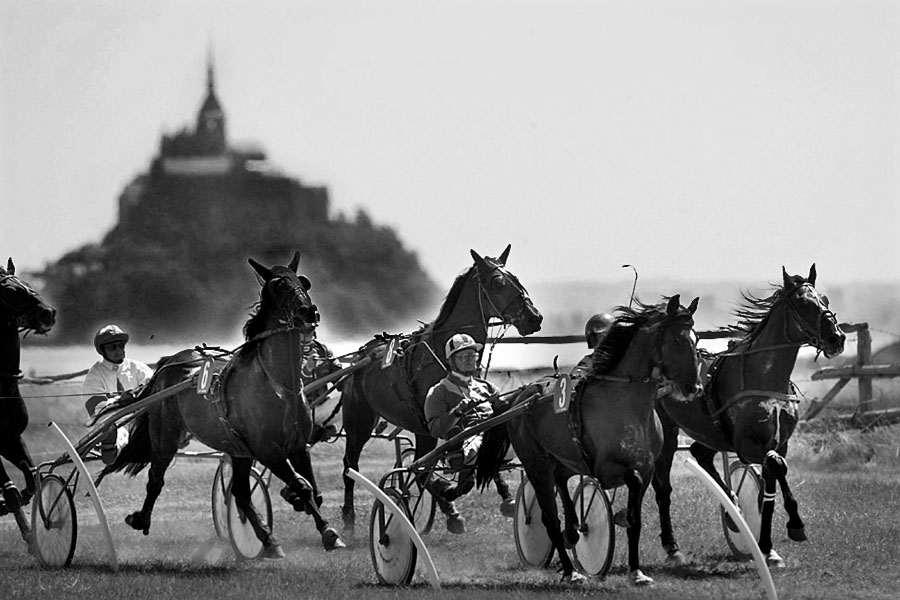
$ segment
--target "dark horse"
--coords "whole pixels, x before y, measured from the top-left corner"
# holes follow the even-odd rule
[[[772,566],[784,567],[784,562],[773,548],[771,532],[776,480],[780,483],[789,520],[787,526],[790,539],[801,542],[806,539],[803,523],[786,479],[788,441],[798,421],[798,397],[792,393],[790,378],[800,346],[810,344],[830,358],[843,352],[845,338],[827,301],[815,288],[816,270],[813,264],[807,277],[791,276],[783,269],[783,285],[764,300],[744,293],[744,305],[736,312],[739,322],[727,330],[742,337],[726,351],[715,356],[710,366],[703,396],[690,403],[678,403],[664,397],[660,413],[666,436],[665,446],[658,465],[654,484],[660,515],[662,544],[674,562],[684,562],[673,534],[670,516],[670,473],[679,427],[695,440],[690,449],[692,455],[723,489],[728,489],[712,463],[717,451],[735,452],[744,464],[762,464],[761,524],[759,546]]]
[[[539,400],[523,413],[509,421],[506,428],[496,427],[488,431],[478,462],[478,482],[482,486],[497,468],[510,441],[534,490],[549,538],[560,559],[564,581],[581,581],[565,548],[576,543],[579,536],[576,510],[565,485],[571,475],[582,474],[595,478],[604,490],[627,485],[628,556],[630,581],[636,585],[650,584],[653,580],[641,572],[639,564],[639,541],[641,529],[641,504],[662,445],[663,434],[656,409],[658,396],[666,392],[679,402],[699,393],[699,373],[697,353],[693,335],[693,316],[699,299],[695,299],[688,308],[680,307],[680,297],[676,295],[657,306],[637,304],[638,308],[618,307],[616,322],[593,352],[593,367],[578,384],[568,411],[557,412],[553,402]],[[524,389],[514,402],[513,407],[545,387],[539,382]],[[561,532],[555,497],[557,489],[564,506],[566,525]]]
[[[19,391],[18,382],[20,378],[20,331],[46,334],[55,325],[56,310],[44,301],[36,291],[15,275],[15,267],[10,257],[6,269],[0,268],[0,455],[22,471],[25,483],[25,491],[17,490],[0,460],[0,487],[3,495],[4,511],[18,514],[21,508],[29,502],[35,491],[33,462],[22,435],[28,424],[29,418],[25,403]],[[27,520],[21,519],[22,536],[28,541]]]
[[[302,347],[312,339],[320,316],[308,293],[310,282],[305,276],[297,275],[298,251],[287,266],[266,267],[249,258],[261,282],[260,299],[255,312],[244,325],[245,343],[237,349],[219,374],[218,383],[206,396],[199,395],[193,387],[162,400],[136,419],[130,441],[114,464],[103,471],[102,475],[125,469],[132,477],[150,463],[147,495],[141,510],[128,516],[125,521],[136,529],[148,534],[154,504],[164,484],[164,474],[176,453],[183,434],[188,430],[201,442],[230,456],[233,470],[232,491],[236,506],[249,521],[262,544],[264,558],[281,558],[285,554],[251,502],[250,473],[254,459],[270,469],[296,496],[295,508],[312,514],[326,550],[344,547],[337,533],[320,514],[310,480],[312,472],[296,472],[292,464],[304,471],[310,468],[307,444],[313,423],[301,380]],[[197,349],[182,351],[165,360],[157,369],[142,396],[163,390],[192,376],[206,356]]]
[[[380,362],[374,362],[353,374],[344,386],[342,402],[343,423],[346,435],[344,468],[358,470],[359,457],[379,417],[415,434],[415,457],[420,458],[435,448],[437,440],[430,435],[424,416],[424,402],[428,390],[446,375],[445,342],[457,332],[467,333],[482,345],[486,340],[489,322],[497,318],[505,325],[514,325],[522,336],[540,330],[542,317],[518,279],[505,268],[510,249],[508,245],[498,258],[484,257],[470,250],[475,264],[455,279],[435,321],[415,333],[403,353],[385,369]],[[354,480],[344,475],[344,503],[342,510],[345,535],[353,535],[355,525]],[[455,510],[450,502],[442,498],[440,491],[434,490],[434,496],[445,514]]]

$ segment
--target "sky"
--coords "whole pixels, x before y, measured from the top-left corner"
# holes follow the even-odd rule
[[[838,283],[900,280],[900,3],[885,1],[556,0],[200,1],[0,1],[0,257],[12,256],[21,270],[36,269],[87,243],[98,242],[117,220],[117,197],[131,178],[147,170],[163,135],[192,125],[205,94],[206,60],[212,47],[218,90],[231,142],[263,146],[273,164],[307,184],[328,186],[334,214],[366,210],[376,223],[394,228],[441,288],[471,264],[469,249],[495,257],[511,243],[510,268],[525,282],[631,280],[630,263],[645,277],[708,281],[726,278],[756,285],[779,279],[782,268],[804,275],[815,261],[820,279]]]

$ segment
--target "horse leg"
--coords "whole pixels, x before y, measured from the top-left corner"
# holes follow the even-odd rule
[[[0,515],[13,513],[20,530],[20,533],[23,539],[30,547],[32,539],[31,527],[22,507],[25,503],[23,500],[23,495],[12,482],[1,461],[0,462],[0,490],[2,490],[2,495],[0,495]]]
[[[648,484],[637,470],[627,470],[624,475],[624,480],[628,490],[627,512],[629,524],[627,529],[628,545],[629,577],[631,584],[638,586],[653,585],[653,580],[641,572],[639,564],[639,546],[642,523],[641,515],[642,501]]]
[[[250,523],[257,537],[263,545],[262,558],[280,559],[285,557],[285,553],[267,525],[258,512],[252,501],[252,492],[250,486],[250,474],[253,462],[252,458],[240,458],[231,456],[232,474],[231,493],[240,515]]]
[[[353,377],[345,387],[342,400],[343,421],[345,432],[345,449],[343,461],[343,468],[344,502],[341,508],[343,527],[342,534],[346,537],[354,537],[356,516],[354,502],[355,481],[346,474],[349,469],[359,471],[359,458],[363,448],[370,438],[373,429],[377,421],[377,416],[364,399],[363,393],[356,388],[360,385]]]
[[[560,562],[563,582],[580,583],[586,580],[585,576],[575,571],[573,563],[566,550],[564,537],[561,530],[555,493],[556,483],[555,468],[547,456],[530,464],[530,468],[525,468],[526,474],[535,492],[535,496],[542,513],[542,522],[551,541],[552,546],[557,552]],[[561,495],[568,496],[568,491],[565,486]],[[574,516],[574,505],[571,512]]]
[[[501,498],[500,511],[503,516],[514,517],[515,511],[515,499],[512,494],[509,485],[503,477],[501,472],[499,470],[493,477],[493,481],[497,490],[497,491]]]
[[[178,449],[178,442],[184,430],[184,424],[173,399],[169,399],[148,412],[147,434],[151,448],[151,456],[145,500],[140,511],[132,513],[125,518],[125,522],[134,529],[142,531],[144,535],[149,535],[153,508],[165,484],[164,476]],[[133,437],[129,444],[139,441]]]
[[[759,545],[761,552],[765,555],[768,564],[777,568],[784,568],[785,564],[783,560],[774,549],[771,534],[776,488],[776,482],[779,476],[784,470],[784,464],[779,455],[774,451],[769,451],[762,465],[762,474],[763,486],[760,516],[761,514]]]
[[[313,498],[316,506],[320,508],[323,503],[323,497],[317,485],[313,468],[311,462],[309,447],[303,452],[299,452],[289,459],[294,470],[309,482],[313,489]],[[280,492],[282,496],[288,503],[293,504],[296,497],[291,491],[289,486],[285,486]]]
[[[573,501],[569,493],[568,486],[568,480],[570,473],[558,469],[554,477],[557,493],[563,506],[564,516],[563,541],[566,548],[569,549],[574,548],[580,537],[579,529],[581,524],[578,518]]]
[[[148,473],[148,482],[146,486],[146,495],[141,510],[130,514],[125,518],[125,522],[134,529],[141,531],[148,536],[150,527],[153,508],[165,484],[164,475],[175,455],[175,448],[171,452],[157,453],[155,447]]]
[[[19,434],[15,434],[6,440],[0,453],[5,458],[22,472],[25,488],[19,492],[21,499],[21,505],[24,506],[29,503],[34,494],[35,488],[35,470],[33,462],[24,439]]]
[[[785,509],[789,518],[787,523],[788,537],[793,541],[800,542],[807,541],[807,537],[805,531],[805,525],[799,514],[798,504],[791,491],[786,477],[788,468],[785,456],[786,454],[786,446],[779,454],[777,462],[781,463],[782,468],[778,471],[779,475],[777,479],[781,487]]]
[[[290,460],[286,459],[282,461],[264,463],[278,478],[287,483],[290,489],[288,495],[292,498],[291,503],[296,512],[305,512],[313,517],[317,531],[320,533],[323,545],[327,551],[345,548],[346,546],[337,532],[321,514],[315,500],[316,491],[313,485],[305,478],[292,469]],[[308,454],[306,459],[299,462],[308,462]]]
[[[666,563],[672,565],[683,565],[688,561],[680,549],[675,538],[670,512],[672,487],[670,477],[674,456],[678,446],[678,427],[665,411],[658,411],[664,434],[662,450],[656,462],[652,482],[658,507],[660,524],[660,537],[661,543],[667,555]]]

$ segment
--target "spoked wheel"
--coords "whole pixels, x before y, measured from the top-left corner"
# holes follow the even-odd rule
[[[228,535],[231,545],[239,559],[254,559],[259,557],[263,549],[263,544],[258,538],[250,522],[237,507],[231,492],[230,477],[226,495]],[[250,472],[251,502],[264,521],[268,528],[272,527],[273,518],[271,502],[267,486],[259,471],[254,467]]]
[[[573,499],[579,520],[579,539],[574,548],[574,560],[578,569],[587,576],[604,577],[608,571],[612,562],[615,542],[615,534],[610,503],[606,493],[593,477],[583,477],[577,488]]]
[[[49,474],[39,479],[37,492],[33,499],[32,514],[32,524],[33,546],[37,557],[41,565],[47,567],[64,567],[69,565],[73,557],[77,538],[77,519],[72,494],[64,480],[56,474]]]
[[[514,520],[514,534],[516,549],[522,563],[532,568],[543,568],[548,565],[553,551],[552,544],[542,520],[542,511],[537,501],[534,489],[527,478],[523,478],[522,482],[518,489],[516,500]]]
[[[215,473],[212,486],[211,496],[212,516],[215,529],[217,535],[220,539],[224,539],[228,535],[227,516],[227,503],[226,501],[228,489],[232,476],[232,469],[230,461],[226,459],[221,459]]]
[[[412,539],[403,529],[400,520],[376,498],[370,515],[369,528],[370,551],[373,567],[380,583],[390,585],[406,585],[410,583],[414,574],[417,557],[417,548]],[[393,502],[410,518],[410,512],[401,492],[394,488],[387,488],[383,490]]]
[[[733,461],[728,467],[728,478],[732,491],[736,494],[738,501],[738,506],[753,535],[755,540],[758,540],[761,526],[761,517],[759,505],[760,492],[762,488],[760,476],[755,465],[747,465],[739,461]],[[734,524],[724,508],[720,508],[724,533],[728,544],[735,556],[746,559],[752,557],[752,551],[747,541]]]
[[[419,483],[418,478],[411,477],[408,486],[408,505],[411,515],[411,520],[416,527],[417,532],[423,535],[430,531],[434,523],[436,502],[431,493]],[[406,467],[415,461],[415,448],[405,448],[401,454],[400,466]]]

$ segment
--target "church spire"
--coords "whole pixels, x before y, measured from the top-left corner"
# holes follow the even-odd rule
[[[217,97],[215,86],[215,77],[214,58],[212,44],[210,43],[207,58],[207,93],[198,115],[196,130],[196,136],[204,154],[223,154],[227,148],[225,132],[225,116]]]

